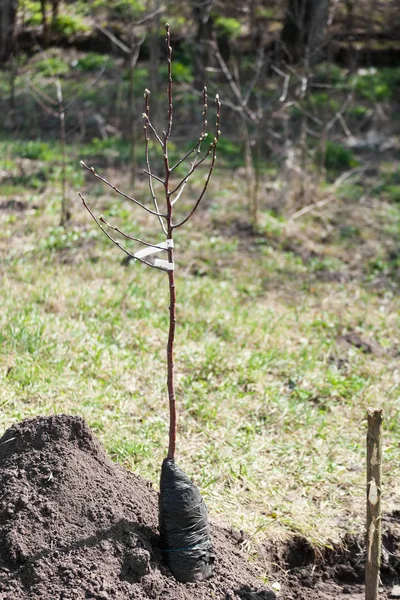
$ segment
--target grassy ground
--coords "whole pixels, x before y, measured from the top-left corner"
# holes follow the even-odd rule
[[[247,218],[242,180],[220,170],[213,182],[204,207],[185,230],[180,230],[176,240],[178,316],[176,362],[179,415],[178,462],[201,488],[212,516],[248,531],[259,539],[280,539],[299,531],[314,544],[323,545],[363,526],[365,497],[365,406],[383,405],[385,412],[384,509],[391,510],[399,496],[400,441],[399,372],[400,322],[398,235],[400,231],[400,205],[372,194],[364,201],[336,191],[330,203],[295,220],[264,207],[257,232],[245,226]],[[157,483],[161,462],[166,453],[168,429],[165,359],[168,320],[167,276],[138,264],[121,265],[122,255],[102,236],[70,190],[74,206],[72,223],[65,231],[59,227],[59,191],[54,180],[37,187],[5,182],[0,189],[0,306],[0,431],[23,418],[56,412],[80,414],[87,420],[115,460]],[[88,178],[82,186],[94,209],[132,232],[157,241],[157,222],[135,211]],[[128,189],[127,177],[110,172],[108,176]],[[137,198],[145,197],[144,183],[137,184]],[[278,192],[265,192],[269,203]]]

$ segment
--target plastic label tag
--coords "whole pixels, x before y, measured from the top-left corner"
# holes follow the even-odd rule
[[[134,257],[140,259],[170,248],[174,247],[172,238],[153,246],[148,246],[140,250],[134,254]]]
[[[155,259],[154,263],[154,267],[157,267],[164,270],[169,271],[173,271],[175,266],[173,262],[168,262],[167,260],[159,259]]]

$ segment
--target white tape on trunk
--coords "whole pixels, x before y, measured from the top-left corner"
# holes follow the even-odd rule
[[[154,266],[167,271],[173,271],[175,266],[173,262],[168,262],[167,260],[159,259],[156,258],[154,262]]]
[[[148,246],[140,250],[134,254],[134,257],[140,259],[170,248],[174,248],[172,239],[167,239],[166,241],[156,245],[152,246]]]

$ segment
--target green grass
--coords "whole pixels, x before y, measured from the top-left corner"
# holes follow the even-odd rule
[[[400,81],[400,70],[397,66],[378,69],[374,68],[366,69],[360,69],[357,75],[354,79],[354,86],[357,93],[363,98],[372,102],[381,102],[390,100],[395,94]]]
[[[221,226],[247,217],[241,202],[243,188],[220,172],[209,189],[209,210],[197,214],[189,228],[180,230],[176,238],[177,264],[177,331],[176,364],[179,418],[178,461],[201,488],[213,518],[219,518],[262,539],[282,537],[301,532],[314,544],[326,544],[347,532],[361,529],[364,516],[365,406],[383,405],[385,412],[385,510],[398,503],[400,454],[398,351],[400,302],[394,271],[386,272],[378,260],[386,261],[390,249],[382,246],[382,230],[387,243],[396,239],[395,223],[400,224],[400,205],[376,205],[363,220],[356,207],[339,222],[340,212],[327,214],[322,222],[312,214],[294,224],[265,210],[258,237],[245,239]],[[35,199],[38,209],[21,212],[0,211],[0,250],[2,281],[0,292],[0,385],[1,431],[22,418],[62,411],[84,416],[114,459],[157,484],[161,462],[166,453],[168,430],[165,359],[168,324],[168,288],[165,274],[135,264],[121,265],[122,255],[99,233],[77,200],[73,200],[73,224],[66,230],[58,227],[59,203],[51,181],[43,194]],[[154,219],[139,212],[87,179],[85,195],[97,212],[130,231],[152,240],[161,239]],[[344,335],[350,331],[379,345],[383,352],[366,354],[345,342]],[[328,219],[335,223],[337,234],[322,241]],[[128,189],[127,177],[108,172],[110,178]],[[352,277],[326,279],[327,274],[351,272]],[[146,198],[143,183],[138,182],[137,197]],[[348,199],[337,198],[337,208],[348,207]],[[70,197],[82,183],[70,181]],[[190,206],[190,196],[182,199],[182,213]],[[389,283],[382,289],[378,284],[384,275]]]

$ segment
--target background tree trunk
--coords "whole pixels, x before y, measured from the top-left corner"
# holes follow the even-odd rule
[[[150,67],[149,73],[150,77],[150,89],[152,96],[152,121],[156,129],[161,129],[165,126],[161,124],[164,116],[160,114],[159,94],[160,90],[159,80],[161,59],[161,43],[164,43],[164,36],[161,36],[160,32],[161,26],[161,17],[158,13],[150,22],[150,28],[148,34],[149,41]],[[160,9],[161,4],[161,0],[153,0],[150,5],[152,13]]]
[[[41,11],[42,21],[43,43],[46,48],[48,41],[48,32],[47,11],[47,4],[46,0],[42,0],[40,1]]]
[[[17,4],[17,0],[2,0],[0,3],[0,63],[4,62],[8,59],[12,52],[16,19]]]
[[[54,24],[58,16],[59,12],[59,8],[60,0],[52,0],[52,24]]]
[[[212,38],[212,22],[210,14],[213,4],[213,0],[191,0],[192,13],[196,28],[195,48],[194,69],[194,84],[196,89],[201,90],[207,84],[206,69],[209,63],[210,46],[210,42]]]
[[[287,8],[285,21],[281,36],[281,40],[283,47],[288,59],[292,62],[298,62],[308,59],[309,62],[315,62],[321,54],[322,47],[324,43],[325,33],[329,15],[329,0],[288,0],[288,4]]]

